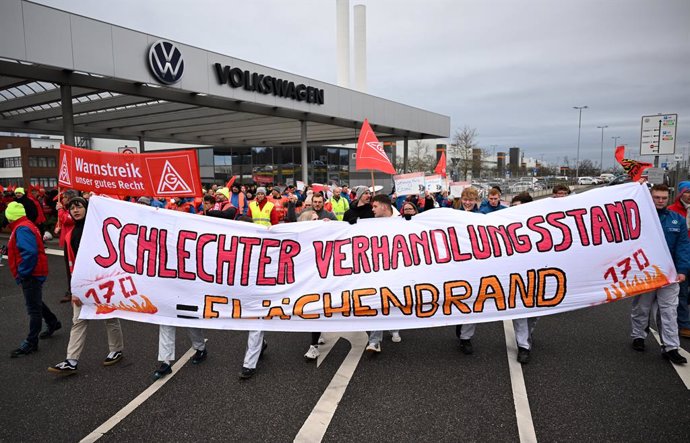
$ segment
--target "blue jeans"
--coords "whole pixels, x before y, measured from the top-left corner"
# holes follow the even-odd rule
[[[29,318],[29,333],[26,340],[31,346],[37,346],[42,326],[42,320],[44,318],[49,327],[53,327],[58,323],[58,319],[42,301],[42,288],[43,282],[34,277],[29,277],[22,280],[21,284],[25,300],[26,307]]]
[[[689,297],[689,288],[688,275],[686,275],[686,280],[680,284],[680,290],[678,298],[677,319],[679,329],[683,328],[690,329],[690,313],[688,305]]]

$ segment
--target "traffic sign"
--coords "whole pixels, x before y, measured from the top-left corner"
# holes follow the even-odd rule
[[[678,162],[682,162],[683,160],[683,155],[681,154],[675,154],[674,159],[674,161]]]
[[[124,147],[118,147],[118,153],[125,154],[135,154],[138,152],[138,148],[136,147],[130,147],[126,146]]]
[[[650,168],[645,171],[648,177],[648,181],[653,184],[663,184],[664,182],[664,170],[661,168]]]
[[[641,130],[640,155],[671,155],[675,153],[675,145],[677,122],[677,114],[658,114],[660,115],[642,116]]]

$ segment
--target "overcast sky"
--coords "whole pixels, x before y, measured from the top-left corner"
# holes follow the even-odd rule
[[[601,125],[608,125],[604,132],[605,168],[613,162],[613,136],[620,136],[619,143],[627,144],[631,155],[639,151],[641,115],[661,113],[678,113],[677,153],[690,148],[690,0],[351,0],[351,4],[367,5],[368,90],[370,94],[451,116],[451,132],[466,125],[477,130],[481,147],[498,151],[519,145],[528,156],[559,162],[567,155],[572,163],[577,153],[578,112],[573,106],[589,105],[582,115],[581,158],[590,158],[598,165],[601,149]],[[44,4],[279,69],[336,84],[336,65],[335,0],[111,0],[38,0]]]

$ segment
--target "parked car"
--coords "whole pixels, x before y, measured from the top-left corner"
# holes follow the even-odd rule
[[[614,174],[608,173],[602,173],[599,178],[601,179],[603,183],[609,183],[616,177]]]
[[[609,181],[607,185],[610,186],[616,185],[629,182],[631,181],[630,177],[626,174],[622,174],[613,178],[611,181]]]
[[[588,177],[584,176],[586,177],[579,177],[577,183],[579,185],[592,185],[596,183],[592,177]]]

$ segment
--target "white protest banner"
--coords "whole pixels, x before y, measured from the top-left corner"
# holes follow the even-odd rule
[[[560,199],[549,198],[484,215],[444,208],[423,212],[408,221],[401,217],[364,219],[353,225],[343,222],[308,221],[268,227],[154,208],[102,197],[92,197],[72,280],[72,293],[83,301],[81,319],[100,319],[114,317],[153,323],[207,328],[294,331],[352,331],[400,329],[483,322],[553,314],[592,306],[643,293],[675,281],[676,273],[647,187],[636,183],[594,190]]]
[[[302,181],[298,181],[300,180],[296,181],[296,189],[300,191],[303,191],[305,188],[305,183]]]
[[[466,188],[470,186],[470,182],[454,182],[450,183],[450,192],[448,193],[454,197],[460,198],[462,191]]]
[[[396,193],[398,196],[409,195],[416,195],[424,192],[425,188],[425,180],[423,172],[416,172],[407,174],[395,175],[393,177]]]
[[[446,180],[439,174],[437,175],[431,175],[425,177],[425,190],[431,193],[435,193],[442,192],[446,187]]]

